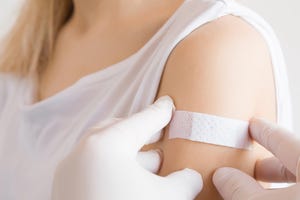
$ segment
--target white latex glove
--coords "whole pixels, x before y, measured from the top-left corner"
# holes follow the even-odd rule
[[[250,122],[250,130],[252,138],[255,140],[273,153],[275,157],[256,162],[255,175],[258,180],[269,182],[295,182],[297,176],[297,182],[299,181],[300,169],[299,163],[300,149],[300,140],[288,131],[278,127],[275,125],[263,120],[255,119]],[[255,179],[236,169],[230,168],[220,168],[215,173],[213,177],[213,181],[219,192],[225,200],[296,200],[300,200],[300,182],[290,187],[281,189],[265,190],[257,183]]]
[[[168,95],[157,100],[153,105],[149,106],[144,110],[125,119],[119,120],[112,120],[103,122],[94,129],[92,134],[84,139],[78,146],[60,165],[57,169],[53,186],[53,199],[56,200],[144,200],[166,200],[170,199],[175,200],[190,200],[195,198],[202,188],[202,179],[200,174],[195,171],[190,169],[186,169],[172,173],[166,177],[161,177],[150,172],[140,165],[136,158],[140,149],[157,133],[168,124],[171,118],[174,107],[172,99]],[[149,154],[141,152],[139,158],[144,164],[150,161],[147,157],[154,158],[152,164],[145,164],[156,171],[159,167],[159,158],[158,154],[151,152]]]

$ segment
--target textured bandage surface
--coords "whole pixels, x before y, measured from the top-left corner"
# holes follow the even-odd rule
[[[248,133],[249,122],[245,121],[206,114],[177,110],[174,114],[170,123],[169,132],[169,138],[179,138],[199,142],[230,147],[238,149],[245,149],[250,150],[252,147],[252,141]]]

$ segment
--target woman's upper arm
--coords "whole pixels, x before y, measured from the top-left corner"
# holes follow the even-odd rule
[[[161,81],[158,96],[166,94],[174,98],[177,109],[194,111],[247,120],[254,115],[258,114],[256,108],[262,104],[269,105],[271,114],[269,118],[275,120],[274,108],[276,108],[275,102],[274,85],[271,62],[266,44],[258,33],[249,25],[237,17],[229,16],[225,16],[200,28],[192,33],[175,48],[169,58]]]
[[[182,110],[211,114],[226,117],[247,120],[254,116],[263,117],[273,121],[276,119],[276,113],[274,85],[272,73],[272,68],[268,50],[263,40],[257,32],[249,25],[237,17],[229,16],[225,16],[200,28],[192,33],[179,44],[173,51],[168,60],[160,85],[159,91],[157,97],[168,95],[173,98],[177,109]],[[160,173],[162,175],[166,175],[171,172],[182,168],[189,167],[197,170],[203,175],[205,188],[198,198],[209,199],[218,199],[219,197],[211,182],[211,176],[215,169],[222,166],[230,166],[242,169],[252,175],[255,161],[258,156],[256,148],[253,152],[240,150],[196,142],[180,139],[168,139],[168,128],[167,126],[165,139],[157,145],[164,150],[164,161]]]

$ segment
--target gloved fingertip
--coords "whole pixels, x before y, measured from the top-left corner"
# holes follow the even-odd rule
[[[233,171],[233,169],[228,167],[225,167],[217,169],[213,175],[213,181],[214,185],[218,188],[218,187],[223,185],[232,173]]]
[[[155,174],[159,172],[161,167],[163,158],[163,154],[162,150],[158,149],[154,149],[156,150],[152,150],[149,152],[153,155],[152,168],[149,168],[148,170]]]
[[[151,137],[149,141],[146,141],[148,142],[144,145],[146,145],[158,142],[159,141],[163,138],[163,130],[161,130],[159,131]]]
[[[170,187],[170,190],[174,192],[172,193],[173,197],[175,193],[177,199],[195,199],[196,197],[201,191],[203,187],[203,182],[201,174],[200,175],[197,171],[187,168],[185,168],[185,169],[171,173],[166,177],[168,181],[168,187]]]
[[[249,126],[251,135],[253,136],[257,136],[261,134],[265,131],[269,129],[273,129],[275,125],[270,122],[261,118],[253,118],[250,120],[250,124]]]
[[[192,186],[195,190],[196,191],[200,192],[202,190],[203,186],[203,182],[202,175],[198,172],[195,170],[188,168],[186,168],[183,170],[186,174],[186,179],[188,179],[189,183],[191,183]]]
[[[220,194],[223,198],[224,199],[248,199],[252,195],[262,191],[263,190],[261,186],[256,182],[257,181],[247,174],[237,169],[232,168],[228,167],[223,167],[225,168],[220,168],[216,170],[213,176],[213,182],[216,188]]]
[[[173,99],[169,96],[168,95],[164,95],[166,96],[163,96],[159,98],[154,102],[155,104],[160,103],[166,102],[170,105],[172,106],[172,110],[174,111],[176,109],[174,103]]]
[[[154,152],[158,155],[160,162],[163,158],[163,151],[160,149],[156,149],[152,151]]]
[[[155,103],[163,101],[166,101],[173,102],[173,100],[170,96],[166,95],[159,97],[155,102]]]
[[[143,168],[152,173],[157,173],[160,169],[162,161],[163,154],[161,150],[157,149],[156,150],[152,150],[145,152],[139,152],[137,156],[137,161]]]

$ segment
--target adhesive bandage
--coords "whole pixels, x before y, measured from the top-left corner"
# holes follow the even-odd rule
[[[169,132],[169,138],[180,138],[200,142],[218,145],[240,149],[251,149],[252,145],[251,139],[248,133],[248,129],[249,123],[246,121],[228,118],[222,117],[206,114],[177,110],[173,115],[172,119],[170,123]]]

